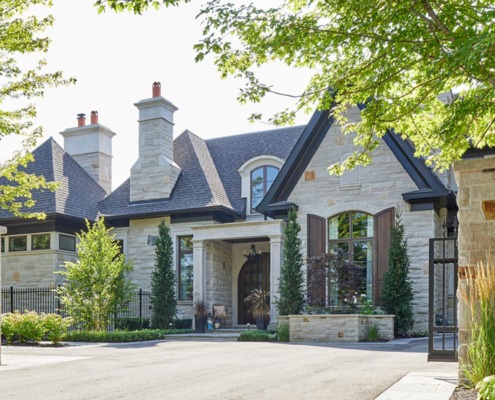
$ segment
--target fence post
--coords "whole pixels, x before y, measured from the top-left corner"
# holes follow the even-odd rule
[[[14,289],[12,285],[10,288],[10,304],[11,308],[10,312],[13,313],[14,311]]]
[[[139,291],[139,318],[142,319],[142,306],[143,308],[142,299],[142,288],[140,288]]]
[[[60,287],[60,285],[57,285],[57,288],[55,293],[57,304],[57,313],[60,315],[62,315],[61,305],[60,301],[60,297],[58,295]]]

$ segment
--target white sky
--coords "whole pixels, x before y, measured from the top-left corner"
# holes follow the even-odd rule
[[[109,12],[98,15],[91,0],[55,0],[51,12],[56,18],[54,26],[47,34],[53,41],[46,57],[49,71],[62,70],[66,77],[72,76],[78,79],[75,86],[47,89],[44,98],[37,101],[38,113],[38,123],[45,128],[45,136],[39,143],[51,136],[63,147],[63,139],[58,133],[63,130],[77,125],[76,114],[85,112],[88,124],[90,110],[98,110],[99,122],[118,134],[113,139],[113,189],[121,184],[129,175],[130,168],[137,158],[138,128],[137,122],[138,112],[133,104],[144,98],[151,97],[151,86],[154,81],[161,81],[162,95],[180,108],[174,115],[175,122],[174,137],[187,129],[204,138],[216,137],[260,130],[271,129],[270,124],[251,124],[246,120],[252,112],[263,112],[267,116],[286,107],[285,98],[271,96],[260,105],[242,106],[236,101],[238,90],[244,83],[239,80],[221,80],[210,58],[196,65],[192,47],[201,37],[200,21],[195,19],[200,1],[169,9],[151,10],[140,16]],[[299,71],[291,71],[279,65],[262,70],[269,80],[277,85],[275,89],[296,93],[304,87],[306,74]],[[11,139],[0,142],[0,160],[6,157],[20,144]],[[302,114],[298,119],[297,124],[305,124],[311,116]]]

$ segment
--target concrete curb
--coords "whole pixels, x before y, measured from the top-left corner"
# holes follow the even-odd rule
[[[449,400],[457,384],[457,375],[451,373],[417,372],[410,372],[380,395],[374,400]]]

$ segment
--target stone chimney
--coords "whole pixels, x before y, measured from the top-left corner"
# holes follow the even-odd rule
[[[157,200],[168,199],[181,171],[173,160],[173,115],[177,108],[170,102],[161,96],[161,86],[159,82],[153,82],[152,97],[141,101],[135,104],[139,111],[139,158],[131,169],[130,180],[130,202],[143,202]]]
[[[85,114],[78,114],[77,123],[77,127],[67,129],[60,133],[64,138],[64,148],[67,153],[72,156],[89,175],[105,190],[108,195],[111,191],[112,181],[112,138],[116,134],[108,128],[98,123],[98,111],[92,111],[90,118],[91,125],[86,125],[86,119]]]

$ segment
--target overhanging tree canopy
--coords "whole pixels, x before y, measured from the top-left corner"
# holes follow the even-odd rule
[[[33,158],[29,151],[33,149],[37,140],[42,134],[42,127],[33,127],[33,120],[36,116],[35,106],[26,102],[31,99],[43,96],[46,87],[66,84],[72,81],[63,79],[61,72],[48,73],[44,71],[46,62],[38,56],[47,52],[50,40],[41,34],[53,23],[52,15],[41,18],[37,17],[31,11],[34,6],[51,7],[51,0],[1,0],[0,5],[0,143],[7,135],[14,135],[22,138],[22,149],[16,152],[6,161],[0,163],[0,208],[7,209],[17,216],[34,217],[42,217],[43,213],[28,213],[22,207],[32,207],[34,203],[31,192],[36,189],[54,190],[56,184],[47,182],[44,178],[33,174],[26,173],[24,168]],[[26,67],[27,63],[25,57],[21,63],[18,59],[26,55],[38,57],[33,67]]]
[[[212,0],[204,4],[199,17],[204,20],[203,38],[195,47],[198,61],[212,54],[222,77],[232,76],[245,78],[246,84],[240,91],[239,100],[256,102],[277,89],[259,78],[259,68],[265,64],[278,61],[295,68],[309,68],[313,73],[303,93],[286,94],[295,97],[294,107],[282,111],[269,119],[276,124],[292,123],[296,111],[328,108],[333,105],[333,115],[344,127],[346,132],[356,132],[357,151],[343,164],[347,167],[369,163],[371,153],[386,130],[392,128],[414,143],[417,156],[425,157],[427,162],[442,168],[448,167],[453,160],[459,159],[470,146],[479,148],[495,145],[495,0],[398,0],[394,1],[374,0],[286,0],[272,8],[265,8],[260,0],[259,5]],[[177,5],[188,0],[99,0],[95,3],[101,12],[107,7],[117,11],[127,10],[140,13],[149,7]],[[366,102],[360,123],[348,123],[345,114],[347,107]],[[455,88],[460,90],[446,104],[438,96]],[[335,165],[332,171],[341,172],[341,165]],[[263,116],[253,115],[256,120]]]

